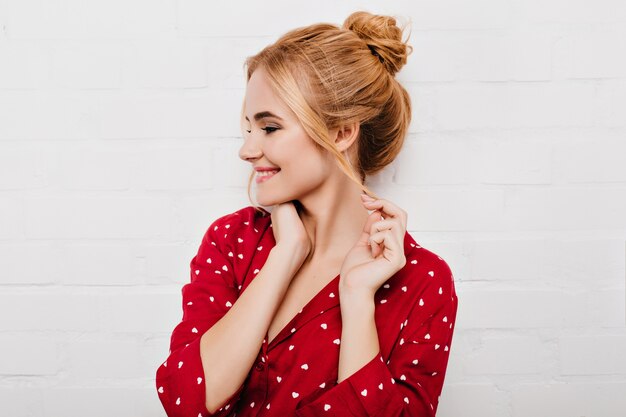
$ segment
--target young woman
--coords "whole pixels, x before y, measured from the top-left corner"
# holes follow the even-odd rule
[[[182,287],[183,317],[172,333],[169,355],[156,372],[157,393],[169,417],[329,416],[435,416],[444,380],[458,304],[451,271],[444,259],[417,244],[406,230],[407,212],[389,200],[370,197],[371,192],[362,182],[389,164],[400,153],[410,120],[410,98],[393,75],[404,65],[411,48],[401,38],[402,32],[393,17],[357,12],[349,16],[341,28],[330,24],[316,24],[290,31],[247,61],[247,85],[242,114],[244,142],[238,156],[252,164],[257,200],[262,207],[249,206],[219,218],[210,225],[191,264],[191,281]]]

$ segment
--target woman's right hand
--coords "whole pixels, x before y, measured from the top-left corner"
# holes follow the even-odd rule
[[[313,247],[293,201],[276,204],[271,213],[271,219],[274,238],[276,242],[276,246],[287,250],[288,253],[292,253],[295,256],[302,256],[302,261],[306,258]]]

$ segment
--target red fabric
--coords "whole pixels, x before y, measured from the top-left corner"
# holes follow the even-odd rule
[[[448,361],[457,309],[457,300],[451,269],[442,258],[417,244],[409,233],[405,233],[404,246],[407,264],[391,278],[375,293],[375,318],[381,350],[366,364],[342,382],[337,384],[341,330],[342,326],[338,291],[339,275],[330,281],[278,334],[268,345],[266,336],[255,362],[242,386],[212,415],[205,406],[204,372],[200,357],[200,337],[228,311],[263,266],[275,242],[271,227],[271,217],[268,212],[260,213],[249,206],[217,219],[207,230],[196,255],[191,261],[191,281],[182,287],[183,319],[172,332],[169,357],[157,368],[155,388],[169,417],[204,417],[213,415],[221,417],[282,417],[286,416],[303,417],[332,416],[426,417],[435,415]]]

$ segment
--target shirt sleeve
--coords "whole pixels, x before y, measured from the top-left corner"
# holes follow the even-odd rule
[[[182,299],[183,319],[174,329],[171,336],[169,357],[158,367],[156,374],[156,386],[159,398],[166,412],[169,417],[206,417],[210,416],[225,417],[234,415],[234,407],[240,396],[243,385],[212,414],[206,408],[205,374],[200,355],[200,340],[202,335],[223,317],[238,297],[238,289],[235,285],[232,262],[223,254],[218,245],[220,239],[217,235],[224,235],[219,218],[211,225],[204,236],[197,253],[190,262],[190,282],[182,287]]]
[[[389,360],[385,363],[380,351],[364,366],[338,384],[334,381],[327,381],[327,385],[331,384],[331,388],[324,391],[320,389],[302,398],[296,408],[295,417],[367,417],[434,417],[436,412],[443,384],[448,361],[458,303],[454,287],[452,274],[447,264],[442,260],[439,267],[431,269],[437,280],[430,276],[423,278],[430,280],[419,298],[417,299],[401,329],[398,340],[392,349]]]

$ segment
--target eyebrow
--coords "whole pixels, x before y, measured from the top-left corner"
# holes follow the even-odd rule
[[[268,111],[261,111],[263,112],[256,113],[254,116],[254,120],[257,121],[261,119],[270,117],[275,118],[282,121],[283,119],[280,117]],[[249,121],[248,117],[246,116],[245,115],[245,119]]]

